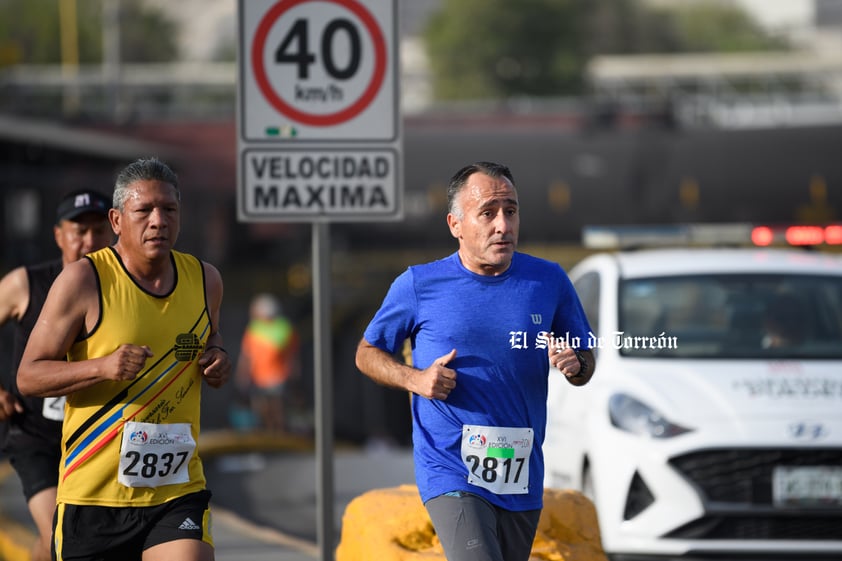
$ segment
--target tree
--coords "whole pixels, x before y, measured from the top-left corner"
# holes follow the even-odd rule
[[[160,11],[147,6],[141,0],[121,1],[120,19],[121,33],[121,51],[124,62],[170,62],[178,59],[178,52],[177,39],[179,30],[177,24],[168,18]]]
[[[680,50],[684,52],[729,52],[775,50],[784,50],[788,48],[787,42],[782,38],[768,34],[742,10],[730,4],[720,2],[685,3],[669,11],[663,11],[666,17],[677,31],[682,40]]]
[[[600,54],[681,53],[787,49],[786,41],[767,34],[745,13],[733,4],[718,0],[650,4],[636,0],[444,0],[441,9],[432,16],[424,32],[432,72],[435,97],[440,100],[477,99],[503,99],[520,96],[551,96],[578,95],[584,91],[584,71],[591,57]]]
[[[61,42],[58,3],[69,0],[0,0],[0,66],[16,64],[57,64],[61,62]],[[178,54],[176,40],[178,30],[176,24],[159,11],[147,6],[140,0],[120,0],[121,51],[123,60],[127,62],[165,62],[175,60]],[[76,0],[79,64],[93,64],[101,62],[103,57],[103,2],[112,2],[118,0]]]
[[[517,95],[557,95],[559,90],[576,89],[580,84],[584,59],[581,49],[584,43],[578,23],[582,20],[583,2],[562,0],[445,0],[440,11],[433,15],[425,31],[425,35],[434,81],[435,95],[440,99],[484,99],[505,98]]]

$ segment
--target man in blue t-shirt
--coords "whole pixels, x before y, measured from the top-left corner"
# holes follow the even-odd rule
[[[590,327],[570,281],[560,265],[516,251],[520,221],[518,199],[511,171],[504,165],[481,161],[458,170],[449,183],[447,222],[459,250],[439,261],[410,267],[395,280],[358,346],[356,357],[357,368],[378,383],[411,392],[416,484],[449,561],[526,561],[529,557],[543,503],[543,444],[546,422],[547,383],[550,366],[560,371],[573,386],[588,383],[596,365],[589,344]],[[406,338],[411,342],[413,367],[396,358]]]

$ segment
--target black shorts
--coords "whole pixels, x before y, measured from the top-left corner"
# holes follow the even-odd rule
[[[159,544],[182,539],[194,539],[203,541],[213,546],[211,531],[209,504],[212,492],[203,490],[152,507],[111,507],[59,504],[54,520],[53,559],[60,561],[141,561],[144,550]]]
[[[5,451],[22,484],[23,492],[27,502],[36,494],[42,490],[57,486],[61,452],[59,445],[31,438],[29,442],[20,442],[21,438],[16,439],[13,446],[9,437]]]

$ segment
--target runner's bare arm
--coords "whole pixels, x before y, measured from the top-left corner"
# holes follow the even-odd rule
[[[148,348],[135,345],[122,345],[108,356],[91,360],[66,362],[66,354],[78,336],[93,328],[97,321],[99,313],[99,300],[96,280],[92,265],[85,259],[67,265],[53,284],[25,349],[18,372],[18,387],[23,395],[44,396],[65,395],[105,380],[131,380],[140,372],[151,353]]]
[[[25,312],[28,305],[29,295],[28,280],[25,267],[18,267],[6,274],[0,281],[0,326],[12,319],[20,320]],[[8,389],[0,385],[0,422],[7,420],[15,413],[23,413],[23,406]]]
[[[221,305],[223,294],[223,284],[221,276],[218,270],[208,263],[203,263],[206,287],[206,298],[211,324],[211,333],[207,340],[206,349],[198,361],[204,378],[207,384],[214,388],[219,388],[227,382],[230,376],[232,365],[227,352],[223,351],[223,339],[219,330]]]
[[[385,386],[406,390],[429,399],[446,399],[450,393],[456,386],[456,371],[446,366],[456,355],[455,349],[437,359],[429,366],[423,370],[412,367],[398,360],[393,356],[362,339],[359,343],[356,354],[356,365],[358,369],[374,381]]]
[[[24,267],[18,267],[6,274],[0,281],[0,325],[4,324],[12,319],[19,320],[23,317],[29,302],[29,286],[27,274]]]

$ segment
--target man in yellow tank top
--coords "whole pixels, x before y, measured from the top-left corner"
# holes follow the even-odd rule
[[[18,373],[18,385],[22,394],[38,396],[67,395],[53,545],[56,560],[213,561],[214,555],[209,516],[209,493],[197,449],[200,421],[201,381],[216,389],[226,382],[232,369],[218,329],[223,287],[220,272],[209,264],[173,249],[180,228],[180,198],[177,175],[164,163],[154,158],[137,160],[118,174],[109,218],[118,242],[66,267],[53,284],[23,356]]]

